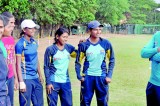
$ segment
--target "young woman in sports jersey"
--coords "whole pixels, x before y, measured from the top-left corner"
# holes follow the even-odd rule
[[[22,31],[21,36],[22,36],[16,44],[15,48],[16,58],[16,65],[19,81],[20,90],[19,94],[19,98],[20,106],[30,106],[31,100],[33,105],[34,106],[43,106],[43,87],[41,82],[43,82],[43,80],[42,75],[40,71],[40,67],[38,59],[38,51],[37,53],[38,45],[36,41],[35,41],[33,37],[35,33],[36,30],[39,26],[32,21],[33,20],[25,19],[26,20],[22,21],[21,26]]]
[[[160,31],[156,31],[158,32],[155,32],[151,39],[148,42],[142,49],[141,52],[141,57],[144,58],[148,59],[151,63],[150,77],[148,83],[147,82],[146,93],[146,106],[160,106]]]
[[[6,26],[4,28],[4,32],[2,38],[2,42],[3,42],[8,54],[7,56],[8,72],[9,70],[8,75],[8,79],[7,83],[8,87],[8,94],[10,98],[11,102],[11,106],[14,106],[14,88],[15,90],[19,89],[19,87],[17,75],[15,67],[15,49],[14,51],[15,45],[15,41],[13,36],[11,36],[11,32],[12,33],[15,26],[15,19],[13,15],[11,13],[7,12],[3,12],[2,14],[4,17],[5,23],[6,21]]]
[[[68,69],[70,58],[70,56],[75,57],[76,55],[75,48],[71,45],[66,43],[68,38],[68,30],[65,28],[62,27],[58,29],[55,34],[55,43],[47,48],[45,52],[44,59],[44,70],[46,81],[46,89],[48,98],[47,98],[49,106],[57,106],[58,96],[58,95],[60,96],[61,106],[72,106],[72,96],[71,85],[69,77]]]
[[[5,47],[2,41],[1,40],[2,36],[4,32],[5,22],[4,18],[1,14],[0,16],[0,106],[11,106],[9,97],[8,96],[8,87],[6,83],[7,81],[8,69],[6,60],[7,58],[7,52]]]
[[[102,26],[98,21],[94,20],[94,21],[89,22],[87,27],[90,34],[90,36],[87,40],[83,42],[78,45],[78,50],[76,58],[75,67],[77,75],[78,80],[82,81],[81,82],[81,100],[80,105],[83,106],[90,106],[91,102],[94,92],[95,92],[97,100],[97,106],[108,106],[107,99],[108,101],[108,90],[109,86],[108,85],[111,81],[113,70],[115,62],[114,54],[113,49],[110,42],[107,40],[100,37]],[[83,70],[82,75],[80,74],[81,68],[81,62],[83,58],[85,58],[83,66]],[[107,67],[106,63],[107,64],[106,60],[107,56],[109,60],[108,65]]]

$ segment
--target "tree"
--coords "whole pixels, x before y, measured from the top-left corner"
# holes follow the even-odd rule
[[[154,9],[152,8],[155,8],[156,4],[154,1],[155,0],[129,0],[130,6],[131,17],[132,17],[129,21],[128,23],[139,24],[145,24],[147,21],[147,17],[153,16],[152,13]]]
[[[67,0],[69,1],[63,0],[44,0],[46,1],[38,0],[32,0],[30,4],[31,4],[30,9],[32,14],[37,16],[37,21],[41,22],[39,23],[47,24],[45,23],[53,24],[51,23],[56,24],[60,24],[69,25],[73,24],[73,23],[76,18],[77,13],[77,9],[75,9],[76,4],[74,0]]]
[[[78,14],[76,20],[74,20],[78,23],[88,23],[90,21],[95,19],[95,14],[98,8],[97,0],[83,0],[79,1],[81,0],[76,0],[76,9],[78,10]]]
[[[3,11],[8,11],[14,14],[17,19],[19,19],[23,17],[24,16],[29,14],[29,7],[28,0],[1,0],[0,3],[0,13],[5,12]]]
[[[75,0],[61,0],[61,3],[60,1],[59,5],[61,8],[58,13],[59,19],[60,19],[59,24],[63,24],[64,25],[69,26],[73,25],[74,21],[75,21],[78,14],[78,10],[76,8],[76,4]]]
[[[98,10],[96,14],[96,19],[101,20],[103,22],[110,23],[111,25],[115,25],[119,24],[119,22],[120,20],[125,18],[125,17],[124,13],[128,11],[129,11],[129,5],[128,0],[99,0],[98,2],[99,6]]]

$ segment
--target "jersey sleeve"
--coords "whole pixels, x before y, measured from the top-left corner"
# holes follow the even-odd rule
[[[0,79],[0,97],[2,95],[6,95],[7,93],[7,85],[6,87],[7,76],[8,70],[6,61],[3,55],[3,53],[0,47],[0,76],[1,74]]]
[[[82,43],[78,45],[78,49],[75,63],[75,68],[77,76],[77,80],[78,78],[79,80],[83,78],[82,77],[80,74],[81,70],[81,64],[83,57],[84,59],[85,53],[85,48],[83,44]]]
[[[113,71],[115,64],[115,60],[114,51],[112,47],[111,43],[109,43],[109,48],[106,52],[107,57],[109,61],[108,66],[108,72],[106,76],[110,78],[112,78]]]
[[[52,59],[51,51],[49,47],[48,47],[45,52],[44,57],[44,72],[46,80],[46,85],[52,84],[51,83],[50,79],[51,73],[51,71],[50,73],[52,66],[52,64],[51,64],[53,60]]]
[[[15,54],[17,55],[21,55],[23,51],[24,48],[23,43],[19,42],[17,42],[15,46]]]
[[[74,46],[70,45],[70,56],[74,58],[76,58],[77,52],[77,51]]]
[[[157,53],[151,57],[150,60],[158,62],[160,62],[160,53]]]
[[[157,47],[154,47],[154,35],[151,40],[142,48],[141,53],[141,57],[144,58],[150,58],[157,53]]]

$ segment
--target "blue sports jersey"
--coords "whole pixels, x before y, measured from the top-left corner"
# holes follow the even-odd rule
[[[150,82],[155,85],[160,86],[160,52],[157,51],[158,47],[160,47],[160,31],[159,31],[155,33],[152,38],[145,47],[141,50],[141,54],[142,58],[150,58],[148,59],[152,62],[151,67],[151,75],[149,81]]]
[[[37,75],[38,67],[38,52],[37,54],[38,45],[36,41],[32,38],[31,37],[30,42],[28,41],[23,37],[21,38],[20,39],[16,44],[15,49],[16,56],[17,55],[21,56],[22,60],[21,58],[21,65],[22,75],[23,79],[33,79],[38,78],[38,73]]]
[[[75,64],[76,74],[77,72],[77,77],[79,80],[83,77],[80,74],[81,66],[81,62],[84,57],[85,57],[85,59],[83,67],[83,75],[98,76],[105,76],[111,78],[112,76],[114,66],[115,62],[114,53],[111,44],[108,40],[100,38],[100,40],[95,44],[91,43],[88,38],[86,41],[87,42],[80,43],[78,46],[78,51]],[[109,60],[108,69],[107,68],[106,62],[106,58],[107,56]]]
[[[7,80],[8,69],[6,60],[4,56],[4,54],[1,48],[0,49],[0,98],[2,96],[6,96],[8,92],[7,90],[8,90],[6,82]]]
[[[69,82],[70,82],[69,78],[68,69],[69,64],[70,56],[75,57],[76,54],[75,49],[72,45],[69,44],[65,44],[64,48],[63,50],[59,50],[57,46],[55,45],[57,44],[54,44],[50,46],[46,49],[44,57],[44,71],[46,79],[46,85],[51,84],[51,81],[56,82],[62,83]]]
[[[3,42],[0,40],[0,48],[2,51],[5,58],[7,58],[7,51],[5,47]]]

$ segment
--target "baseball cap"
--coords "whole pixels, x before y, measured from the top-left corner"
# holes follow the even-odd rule
[[[89,22],[87,26],[87,28],[88,30],[92,28],[93,29],[99,27],[103,27],[103,25],[101,24],[96,20]]]
[[[21,25],[21,29],[28,28],[34,28],[39,29],[41,27],[39,25],[34,23],[35,22],[30,19],[26,19],[22,21]]]

